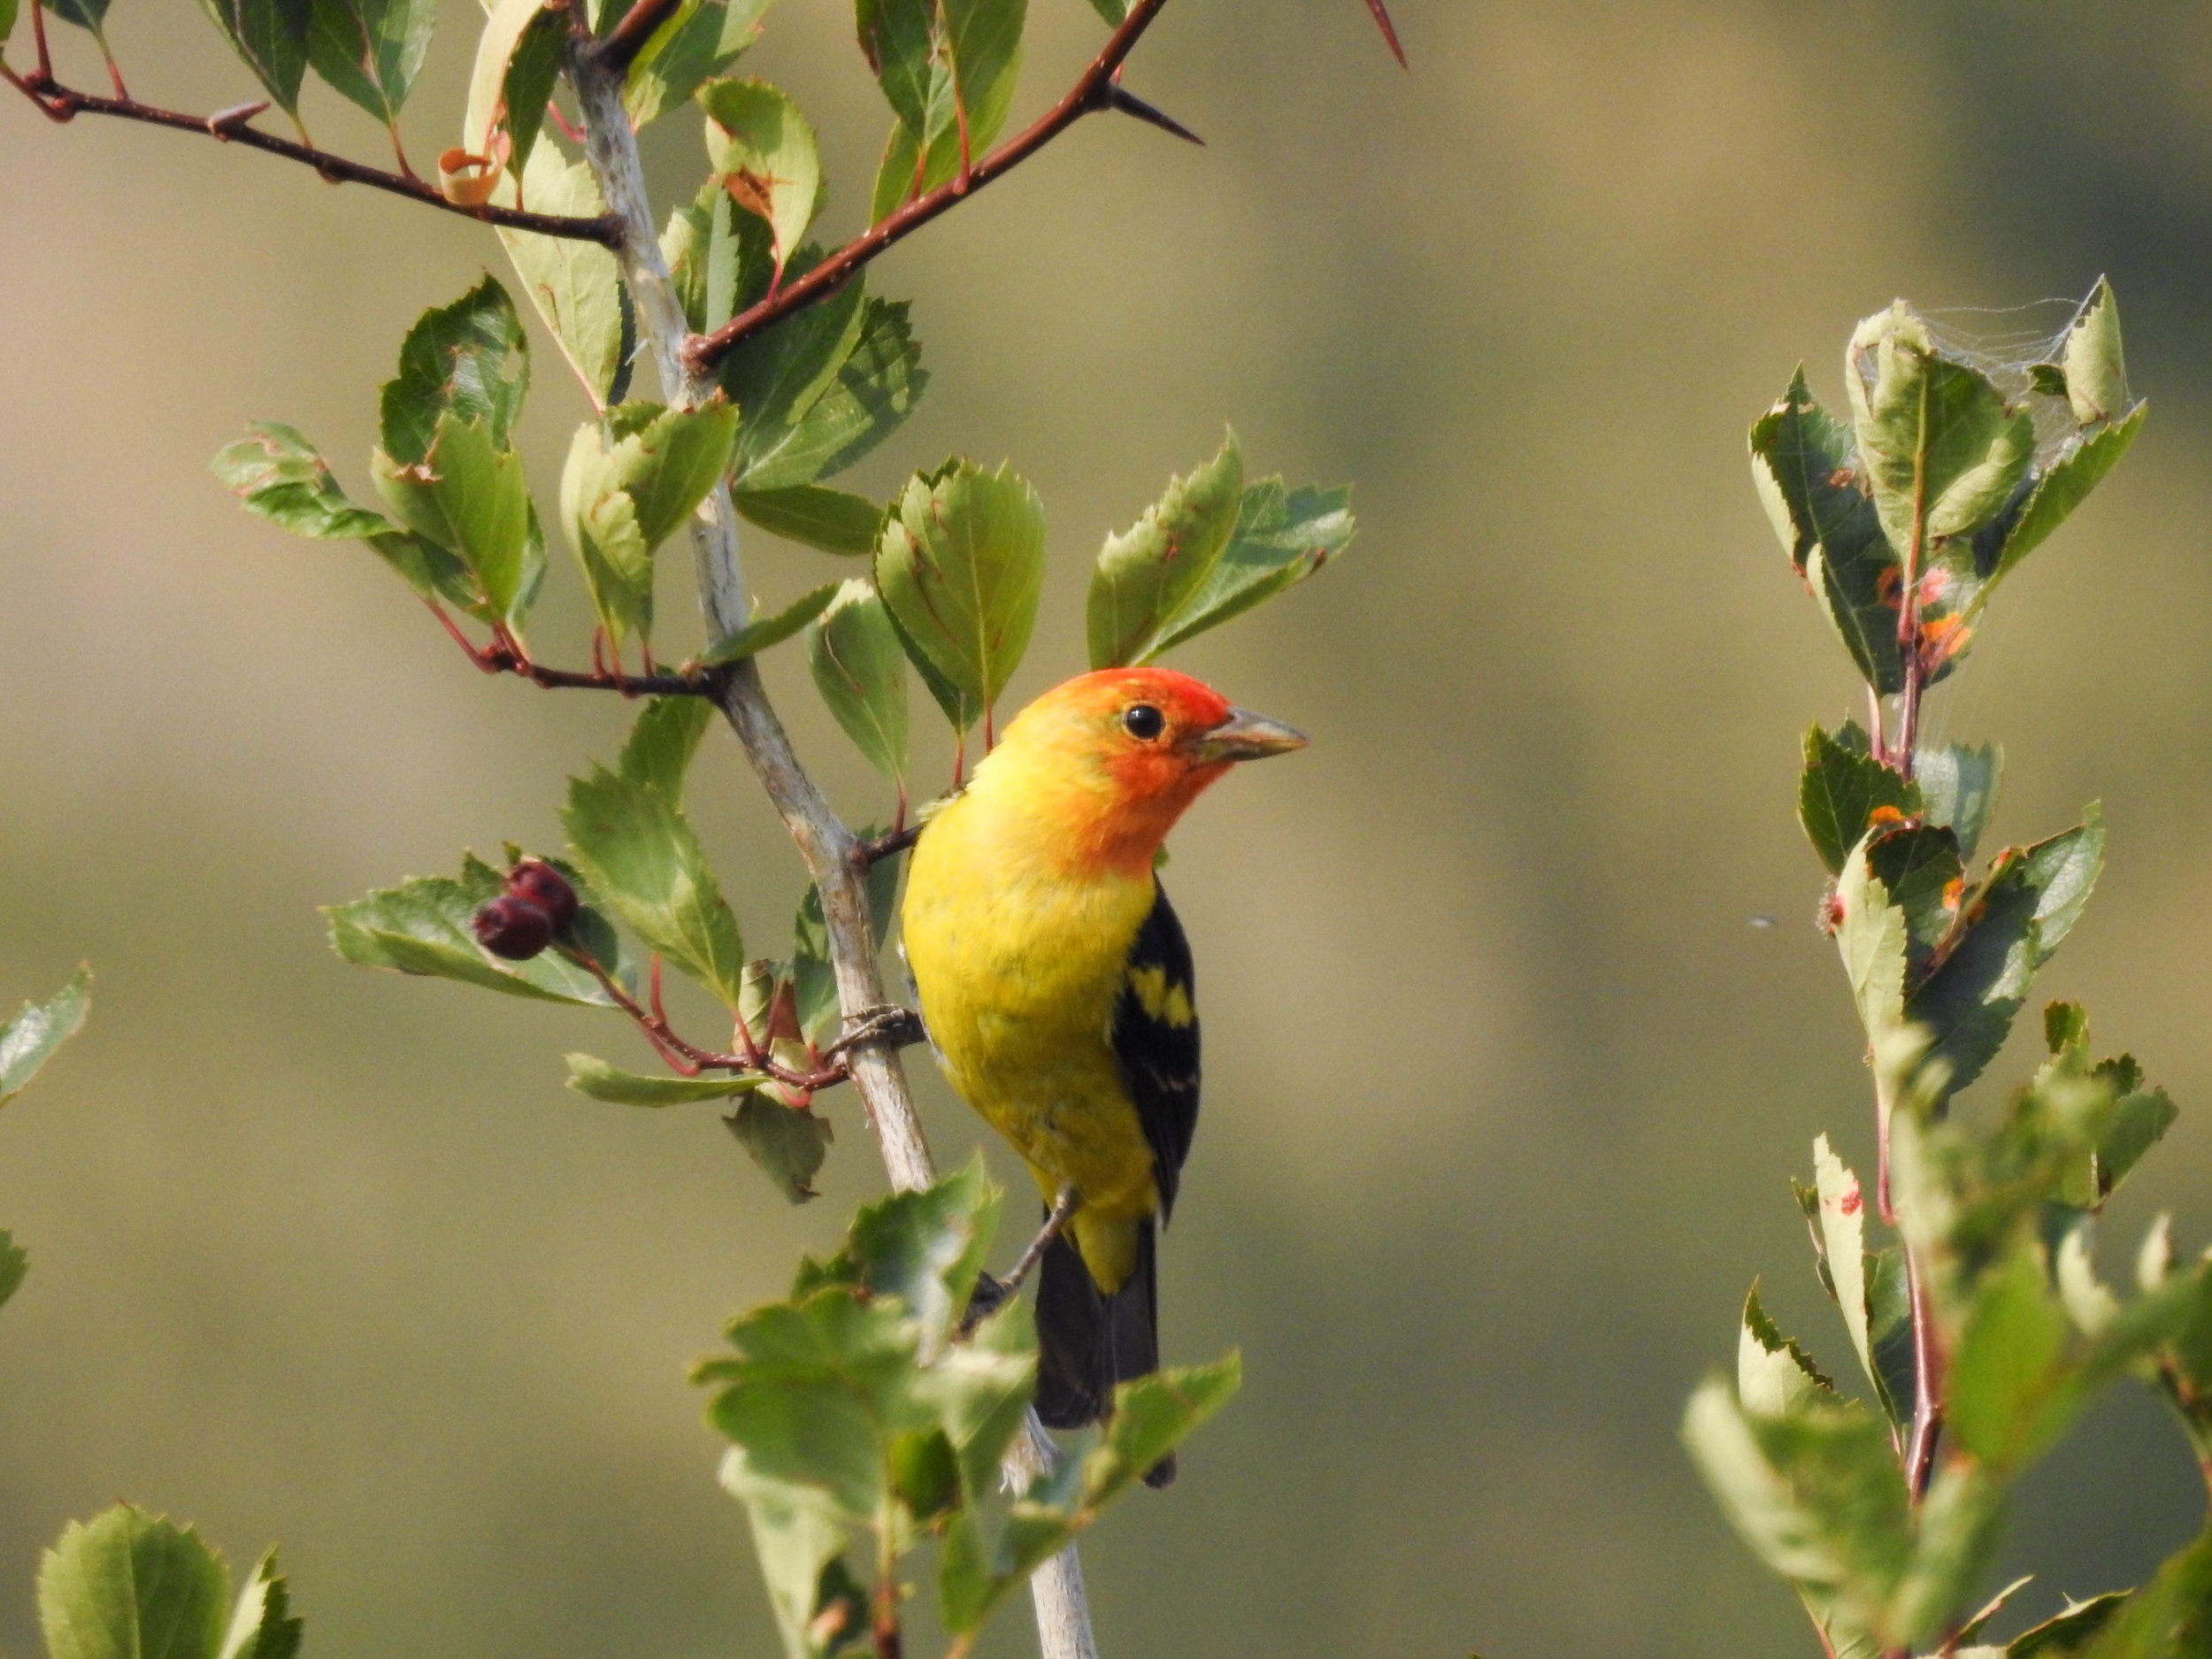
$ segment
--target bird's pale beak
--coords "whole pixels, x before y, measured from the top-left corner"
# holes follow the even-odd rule
[[[1241,709],[1233,709],[1227,719],[1197,736],[1193,749],[1201,764],[1251,760],[1302,749],[1309,741],[1303,734],[1281,723]]]

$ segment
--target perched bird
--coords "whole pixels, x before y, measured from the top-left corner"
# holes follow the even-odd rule
[[[1200,1054],[1191,954],[1156,872],[1156,854],[1184,810],[1234,763],[1300,749],[1305,738],[1282,724],[1236,709],[1202,683],[1176,672],[1149,667],[1097,671],[1063,683],[1020,712],[960,794],[930,816],[913,851],[902,915],[904,945],[926,1024],[954,1087],[1027,1161],[1048,1202],[1075,1205],[1040,1261],[1036,1312],[1041,1353],[1035,1409],[1049,1426],[1078,1427],[1106,1414],[1117,1383],[1157,1370],[1155,1229],[1169,1218],[1199,1106]],[[1146,1478],[1162,1486],[1174,1474],[1170,1459]]]

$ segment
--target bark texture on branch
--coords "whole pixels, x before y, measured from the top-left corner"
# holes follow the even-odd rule
[[[819,889],[841,1009],[849,1026],[887,1002],[865,896],[866,862],[859,844],[802,767],[750,659],[735,664],[718,701]],[[682,352],[689,330],[662,254],[633,132],[622,103],[622,76],[599,62],[586,42],[570,51],[570,67],[587,127],[587,154],[609,211],[623,229],[617,254],[670,403],[695,406],[712,388],[711,376],[691,374]],[[895,1047],[864,1042],[849,1056],[852,1079],[895,1188],[915,1189],[930,1184],[936,1175]],[[710,644],[734,633],[748,621],[749,600],[741,573],[735,511],[726,482],[710,493],[691,525],[695,571]],[[1042,1659],[1097,1659],[1076,1549],[1071,1545],[1032,1575]],[[1058,1456],[1033,1415],[1004,1463],[1008,1478],[1025,1486]]]

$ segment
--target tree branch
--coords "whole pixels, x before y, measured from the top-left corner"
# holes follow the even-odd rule
[[[1021,163],[1086,115],[1115,107],[1114,78],[1166,0],[1138,0],[1102,50],[1064,97],[1032,126],[942,185],[911,202],[824,260],[819,265],[707,334],[689,336],[683,347],[684,365],[692,374],[703,373],[741,342],[793,313],[823,299],[887,249]]]
[[[538,213],[490,205],[471,207],[448,201],[435,188],[419,178],[380,169],[304,144],[266,134],[246,124],[265,104],[204,117],[155,107],[125,96],[103,96],[68,88],[37,72],[26,78],[0,64],[2,75],[55,123],[66,123],[81,113],[112,116],[237,143],[308,165],[330,183],[360,183],[486,224],[546,235],[616,246],[621,229],[611,215],[587,218]]]
[[[818,887],[841,1012],[849,1024],[864,1021],[886,1002],[865,892],[866,864],[858,842],[801,766],[760,680],[757,663],[749,657],[730,668],[717,700]],[[604,200],[622,228],[616,251],[671,404],[695,407],[713,388],[702,373],[692,372],[683,354],[688,326],[662,255],[634,137],[622,103],[623,75],[598,61],[588,37],[572,35],[569,67],[587,127],[587,156]],[[928,1186],[936,1174],[896,1048],[881,1035],[856,1036],[843,1059],[895,1188],[910,1190]],[[710,642],[728,638],[746,624],[749,606],[739,563],[735,509],[726,480],[710,494],[691,523],[695,572]],[[1043,1659],[1096,1659],[1078,1556],[1071,1545],[1031,1575]],[[1058,1460],[1033,1411],[1004,1463],[1008,1478],[1024,1487]],[[1140,10],[1148,19],[1163,0],[1140,0]]]

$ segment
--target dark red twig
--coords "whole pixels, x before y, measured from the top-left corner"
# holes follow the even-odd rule
[[[623,240],[618,220],[611,215],[587,218],[539,213],[488,204],[472,207],[452,203],[420,178],[377,168],[304,144],[265,133],[246,124],[251,116],[227,111],[208,118],[156,107],[130,98],[103,96],[63,86],[41,69],[27,78],[0,64],[0,73],[50,119],[64,124],[81,113],[112,116],[240,144],[308,165],[330,183],[359,183],[487,224],[561,238],[594,242],[613,249]]]
[[[920,826],[905,826],[858,844],[855,855],[864,869],[913,846],[921,833]]]
[[[442,606],[425,601],[443,628],[478,668],[488,674],[511,673],[545,688],[576,688],[613,690],[626,696],[692,695],[717,697],[723,670],[709,667],[685,672],[657,672],[633,675],[602,666],[588,672],[553,669],[532,660],[511,634],[503,628],[495,629],[492,642],[480,647],[472,642]]]
[[[1384,0],[1365,0],[1368,9],[1380,29],[1391,51],[1402,68],[1410,68]]]
[[[683,350],[687,369],[704,373],[740,342],[797,311],[823,299],[887,249],[1021,163],[1084,116],[1114,107],[1114,76],[1163,8],[1166,0],[1138,0],[1102,50],[1064,97],[1033,125],[940,187],[917,198],[838,250],[802,278],[789,283],[710,334],[690,336]]]

